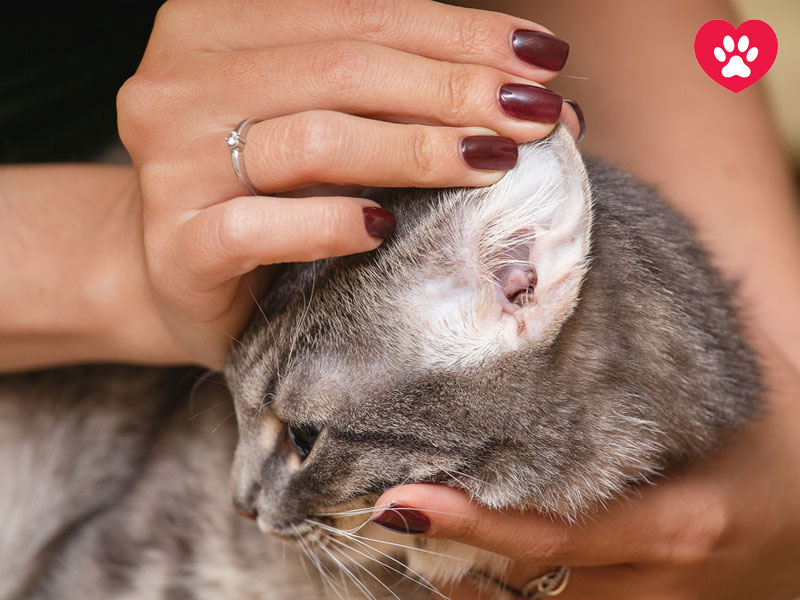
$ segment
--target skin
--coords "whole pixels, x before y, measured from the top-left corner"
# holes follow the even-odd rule
[[[142,362],[164,362],[185,355],[167,328],[156,306],[146,268],[142,235],[141,202],[135,173],[129,168],[92,165],[34,165],[0,167],[0,252],[5,258],[0,274],[0,372],[71,363],[105,361]]]
[[[696,65],[690,41],[700,25],[715,17],[737,22],[726,2],[682,3],[679,11],[674,3],[621,1],[599,3],[574,0],[568,4],[496,1],[492,7],[524,16],[534,14],[573,45],[566,73],[589,79],[559,79],[554,88],[580,99],[590,125],[583,150],[619,164],[657,185],[671,201],[693,221],[725,274],[739,282],[740,300],[754,340],[762,354],[768,391],[766,415],[707,460],[601,509],[579,527],[568,527],[536,515],[492,512],[473,505],[460,492],[427,486],[405,486],[386,493],[377,505],[393,502],[428,513],[433,526],[428,536],[453,538],[517,559],[509,580],[518,588],[544,570],[542,565],[573,565],[569,586],[558,598],[570,599],[677,598],[792,598],[800,594],[800,578],[795,567],[800,557],[800,522],[795,507],[800,496],[798,425],[800,418],[800,230],[795,193],[759,86],[735,95],[711,82]],[[465,586],[450,592],[455,599],[478,598],[477,592]],[[614,26],[596,27],[600,18]],[[658,23],[659,27],[643,27],[641,23]]]
[[[390,19],[374,10],[381,2],[329,3],[352,11],[342,33],[309,9],[269,11],[273,3],[253,4],[171,3],[160,14],[142,67],[119,95],[120,128],[138,171],[76,167],[5,168],[0,176],[0,245],[15,267],[1,274],[0,319],[0,370],[109,358],[154,363],[187,362],[216,366],[248,316],[251,297],[268,285],[268,273],[254,267],[282,260],[303,260],[372,249],[380,241],[365,235],[359,209],[370,201],[345,196],[308,200],[301,211],[283,197],[254,202],[234,180],[222,138],[246,114],[268,119],[248,137],[248,168],[257,187],[271,194],[319,182],[400,185],[489,184],[501,175],[472,171],[454,159],[453,128],[509,135],[519,141],[542,137],[550,128],[505,120],[491,109],[459,115],[436,104],[443,60],[478,67],[493,80],[546,83],[555,75],[520,63],[507,48],[508,33],[516,27],[539,28],[535,23],[484,14],[473,37],[457,9],[409,1],[394,3],[401,11]],[[800,352],[800,232],[789,179],[758,87],[735,95],[708,81],[696,65],[687,41],[710,18],[732,18],[726,3],[637,3],[630,0],[601,3],[492,2],[492,7],[541,20],[574,44],[567,72],[588,80],[559,79],[558,88],[579,98],[591,120],[585,150],[607,157],[660,186],[695,223],[725,272],[741,281],[742,301],[764,356],[770,390],[768,414],[707,461],[608,506],[579,527],[568,528],[537,516],[484,511],[452,489],[412,485],[390,491],[380,500],[431,511],[432,536],[451,537],[513,557],[511,584],[519,586],[542,570],[532,565],[572,564],[576,569],[563,598],[787,598],[800,592],[797,501],[800,496],[797,438]],[[353,58],[341,41],[359,44],[359,56],[371,48],[401,70],[430,59],[409,81],[431,96],[386,109],[378,71],[366,75],[365,108],[389,122],[346,116],[324,88],[309,91],[286,85],[298,68],[284,46],[315,42],[339,44],[340,58]],[[325,110],[314,123],[332,136],[364,141],[365,153],[354,142],[313,156],[306,152],[302,113]],[[408,146],[398,120],[431,134],[436,161],[421,164],[417,155],[393,155],[388,149]],[[352,83],[347,70],[327,69],[310,54],[308,68],[319,67],[331,87]],[[453,597],[472,598],[475,592],[460,588]],[[258,50],[266,30],[272,46]],[[702,152],[690,144],[702,139]]]

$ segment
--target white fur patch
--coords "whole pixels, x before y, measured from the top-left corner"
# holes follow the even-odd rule
[[[472,197],[458,204],[458,214],[452,215],[463,236],[463,267],[449,275],[423,281],[409,290],[402,300],[411,307],[413,342],[424,365],[435,367],[474,365],[493,355],[518,349],[526,344],[548,344],[574,309],[586,269],[590,243],[591,215],[591,198],[583,163],[568,132],[561,126],[548,140],[520,147],[519,165],[488,190],[459,191]],[[532,270],[537,280],[535,291],[517,306],[508,301],[503,290],[517,289],[521,275]],[[516,279],[504,283],[498,274]]]

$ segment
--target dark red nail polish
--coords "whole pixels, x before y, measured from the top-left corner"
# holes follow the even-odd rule
[[[387,506],[384,510],[372,518],[375,523],[393,531],[406,534],[421,534],[426,532],[430,529],[431,525],[430,521],[427,516],[417,510],[392,503]]]
[[[391,235],[395,231],[396,225],[396,221],[394,216],[391,212],[379,207],[363,207],[363,213],[364,223],[366,231],[372,238],[385,239]]]
[[[518,156],[518,150],[516,142],[512,138],[497,136],[470,136],[462,139],[460,145],[461,156],[466,164],[471,168],[485,170],[507,170],[513,168],[516,164]]]
[[[544,88],[521,84],[505,84],[499,88],[499,103],[503,111],[508,115],[515,118],[548,124],[555,123],[560,115],[563,99],[561,95]]]
[[[564,67],[569,53],[569,43],[553,35],[539,31],[523,30],[517,30],[512,33],[511,41],[512,49],[519,59],[535,66],[554,71],[559,71]]]
[[[580,143],[584,139],[586,130],[584,114],[579,104],[575,100],[569,99],[564,99],[564,102],[568,104],[572,107],[576,114],[579,122],[579,134],[576,140],[576,143]]]

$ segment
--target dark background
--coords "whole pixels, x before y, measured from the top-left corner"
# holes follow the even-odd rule
[[[115,105],[116,92],[125,80],[134,73],[145,49],[155,16],[161,2],[44,2],[30,0],[26,2],[0,2],[0,163],[84,161],[91,160],[117,140]]]

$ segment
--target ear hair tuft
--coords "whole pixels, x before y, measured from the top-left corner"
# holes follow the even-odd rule
[[[484,189],[454,191],[453,213],[447,215],[448,223],[458,231],[456,245],[446,263],[451,268],[421,282],[403,300],[412,306],[415,319],[409,326],[414,333],[413,342],[432,364],[471,364],[495,354],[514,350],[530,344],[545,345],[553,339],[577,304],[580,287],[588,264],[591,227],[591,199],[583,162],[567,129],[560,125],[549,138],[521,146],[518,165],[496,184]]]

